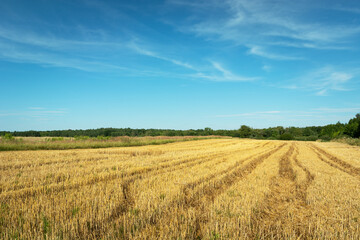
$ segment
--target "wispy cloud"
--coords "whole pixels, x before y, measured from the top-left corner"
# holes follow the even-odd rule
[[[259,56],[264,57],[269,59],[280,60],[303,60],[303,58],[297,57],[288,56],[277,54],[267,52],[263,47],[257,46],[250,46],[249,49],[248,54],[256,55]]]
[[[39,64],[45,66],[63,67],[67,68],[71,68],[83,71],[91,72],[104,71],[115,71],[113,70],[121,71],[131,71],[131,69],[124,67],[111,64],[103,62],[95,61],[90,59],[86,59],[71,57],[65,57],[60,54],[44,52],[36,52],[29,50],[14,48],[1,48],[0,58],[10,61],[15,62],[23,62]]]
[[[354,108],[318,108],[312,109],[315,111],[321,113],[355,113],[360,112],[360,107]]]
[[[144,48],[133,42],[132,42],[128,44],[129,47],[138,53],[143,55],[156,58],[161,60],[166,61],[179,66],[189,69],[193,70],[197,70],[195,67],[188,63],[184,62],[174,59],[162,56],[159,54],[152,51],[150,51]]]
[[[276,115],[281,113],[281,111],[260,111],[258,112],[252,112],[236,114],[222,115],[217,115],[214,117],[223,118],[240,117],[256,117],[263,116]]]
[[[312,19],[305,18],[313,11],[317,9],[317,5],[306,1],[297,2],[280,0],[273,1],[259,0],[230,0],[224,1],[216,0],[214,1],[202,1],[197,4],[197,9],[201,8],[205,11],[218,13],[209,15],[217,17],[198,18],[193,16],[193,23],[181,27],[182,30],[194,33],[209,40],[230,41],[238,45],[249,46],[249,53],[267,58],[279,60],[298,60],[303,57],[297,57],[285,56],[273,53],[274,47],[324,49],[339,49],[349,48],[349,38],[360,34],[360,27],[355,24],[337,24],[328,22],[316,17],[317,15],[312,14]],[[172,4],[186,6],[186,1],[168,1]],[[329,9],[321,7],[322,11],[328,11],[332,9],[329,5]],[[192,9],[189,4],[189,9]]]
[[[263,65],[262,69],[265,71],[269,72],[272,68],[270,65]]]
[[[123,66],[120,66],[109,63],[98,57],[99,56],[98,52],[120,51],[119,50],[124,48],[124,44],[114,42],[98,41],[90,41],[85,39],[77,40],[59,38],[53,35],[41,35],[22,29],[12,29],[6,28],[0,25],[0,58],[6,60],[16,62],[27,62],[56,67],[63,67],[92,72],[97,71],[115,71],[131,71],[131,69]]]
[[[66,40],[50,37],[42,36],[32,33],[25,32],[25,37],[21,37],[21,34],[17,31],[0,28],[0,58],[8,61],[17,62],[22,62],[39,64],[45,66],[72,68],[83,71],[92,72],[119,72],[123,74],[142,76],[169,76],[179,78],[193,77],[215,81],[251,81],[257,79],[253,77],[246,77],[235,74],[228,70],[222,67],[220,63],[214,62],[210,64],[210,71],[208,66],[202,67],[196,67],[187,62],[176,59],[154,51],[149,50],[150,47],[146,47],[133,41],[121,43],[106,42],[91,42],[85,40],[81,41]],[[101,52],[102,48],[105,52],[109,49],[113,49],[113,51],[127,51],[127,53],[151,57],[164,61],[194,72],[194,74],[182,73],[181,75],[164,70],[160,72],[152,71],[148,71],[146,69],[131,68],[120,65],[116,65],[103,59],[98,59],[97,52]],[[71,49],[74,49],[82,54],[72,54]],[[6,39],[6,41],[1,41],[1,38]],[[221,74],[213,74],[214,71]],[[80,46],[84,49],[79,50]]]
[[[295,119],[300,118],[309,120],[318,119],[328,119],[330,124],[333,119],[337,121],[340,119],[348,119],[356,114],[360,112],[360,107],[337,108],[319,107],[320,108],[315,108],[307,110],[288,110],[276,111],[278,110],[270,111],[262,111],[250,112],[235,114],[231,114],[217,115],[213,117],[218,118],[233,118],[256,119],[279,119],[277,120],[286,119]]]
[[[245,82],[257,80],[260,78],[256,77],[247,77],[238,75],[224,68],[220,63],[216,62],[211,62],[213,67],[217,72],[218,73],[207,73],[199,72],[193,75],[192,76],[192,77],[206,79],[211,81],[224,82]],[[219,76],[218,72],[219,73],[221,74]]]
[[[41,107],[29,107],[28,110],[24,111],[4,112],[0,112],[0,117],[1,117],[22,116],[36,118],[49,118],[62,116],[68,113],[66,109],[48,109]]]
[[[80,39],[70,38],[64,38],[57,36],[54,34],[44,33],[40,34],[35,32],[24,29],[11,28],[11,26],[5,27],[0,25],[0,38],[14,43],[40,47],[44,49],[48,49],[62,51],[68,51],[70,50],[78,52],[81,50],[86,50],[89,48],[101,48],[102,50],[109,49],[120,49],[124,47],[124,43],[117,41],[109,41],[105,40],[110,37],[102,30],[92,30],[81,27],[72,31],[81,32],[93,32],[91,37],[84,33],[84,37]]]
[[[139,54],[151,57],[165,61],[182,67],[187,69],[192,70],[197,73],[189,75],[183,75],[186,76],[190,76],[194,78],[198,78],[205,79],[212,81],[225,82],[238,82],[251,81],[259,79],[258,77],[247,77],[236,74],[227,69],[225,69],[221,63],[210,60],[211,66],[216,73],[213,71],[205,71],[205,69],[209,69],[209,65],[204,68],[196,67],[186,62],[179,61],[179,60],[163,56],[157,52],[151,51],[146,48],[142,47],[132,41],[129,45],[130,49],[131,48]]]
[[[323,67],[325,68],[318,69],[298,78],[294,79],[292,84],[283,87],[285,88],[292,89],[300,89],[304,90],[313,91],[316,95],[320,96],[324,96],[328,95],[332,91],[348,91],[352,90],[346,87],[346,86],[354,77],[353,73],[342,71],[335,70],[333,67]]]
[[[348,7],[335,7],[334,10],[341,11],[349,12],[351,13],[360,14],[360,8],[355,8],[357,7],[352,8]]]

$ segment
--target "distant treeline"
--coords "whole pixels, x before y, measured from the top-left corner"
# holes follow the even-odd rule
[[[103,136],[108,137],[127,136],[132,137],[155,136],[207,136],[212,135],[238,137],[243,138],[266,139],[295,140],[308,140],[313,141],[319,139],[327,141],[336,138],[345,137],[360,138],[360,114],[357,114],[354,118],[350,119],[348,123],[344,124],[339,122],[335,124],[331,124],[324,126],[314,126],[301,128],[297,127],[289,127],[285,128],[280,126],[263,129],[253,129],[243,124],[238,130],[214,130],[210,128],[183,130],[159,129],[142,129],[120,128],[105,128],[81,130],[64,130],[42,131],[16,131],[12,132],[6,131],[0,131],[0,136],[6,135],[4,134],[21,137],[76,137],[83,136],[94,137]]]

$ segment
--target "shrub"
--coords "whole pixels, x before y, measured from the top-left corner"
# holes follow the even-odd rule
[[[3,140],[14,140],[14,137],[9,133],[5,133],[2,137]]]
[[[295,138],[289,133],[285,133],[281,135],[280,136],[280,140],[292,140]]]
[[[75,136],[75,138],[74,136],[75,140],[85,140],[83,141],[88,140],[91,138],[88,136]]]
[[[330,141],[332,138],[328,135],[324,135],[320,137],[321,140],[326,141]]]

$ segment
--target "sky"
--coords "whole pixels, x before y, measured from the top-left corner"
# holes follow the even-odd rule
[[[360,2],[356,0],[350,1],[325,0],[321,1],[255,0],[180,0],[151,1],[141,0],[128,1],[106,0],[0,0],[0,130],[17,131],[28,130],[83,129],[106,127],[123,128],[197,129],[208,127],[215,129],[236,129],[243,125],[258,128],[281,126],[317,126],[347,121],[360,111]]]

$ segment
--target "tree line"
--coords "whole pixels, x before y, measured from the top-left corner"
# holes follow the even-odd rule
[[[245,138],[263,139],[296,140],[313,141],[320,139],[327,141],[336,138],[344,137],[359,138],[360,136],[360,114],[356,114],[354,118],[350,119],[349,122],[344,124],[339,122],[335,124],[330,124],[325,126],[297,127],[287,127],[285,128],[281,126],[261,129],[255,129],[245,125],[242,125],[239,129],[233,130],[214,130],[210,128],[182,130],[164,129],[142,129],[120,128],[105,128],[81,130],[63,130],[41,131],[36,131],[32,130],[28,131],[0,131],[0,136],[30,137],[77,137],[82,136],[93,137],[97,137],[101,136],[108,137],[126,136],[133,137],[156,136],[207,136],[211,135],[226,136]]]

